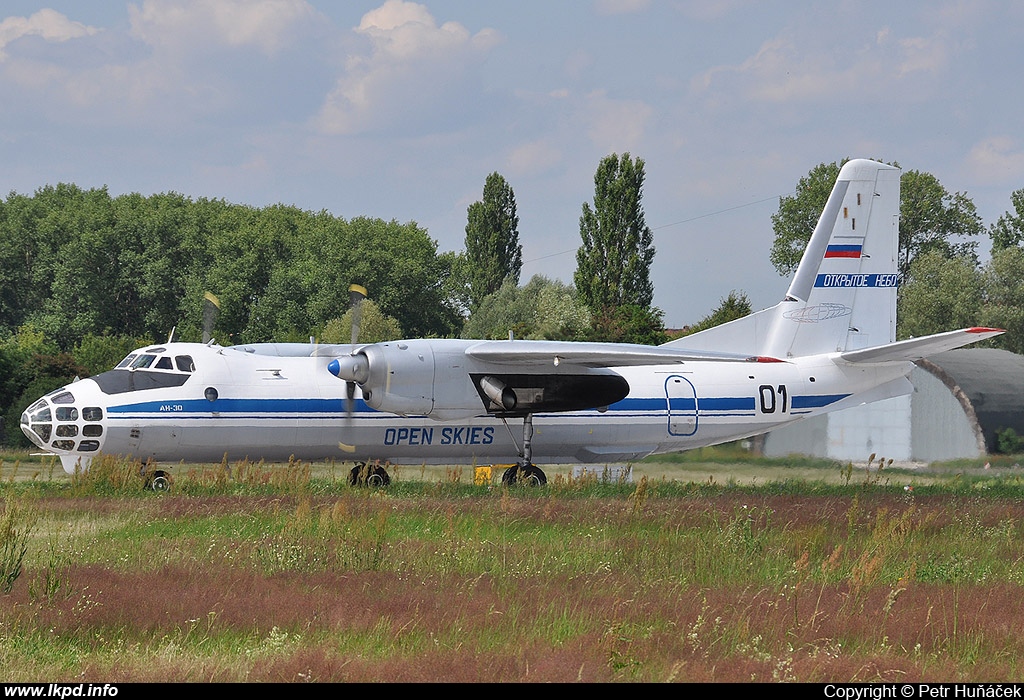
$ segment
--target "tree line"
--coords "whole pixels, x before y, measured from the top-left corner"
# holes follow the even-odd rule
[[[7,443],[21,442],[17,419],[30,400],[75,378],[105,371],[134,347],[168,339],[201,340],[203,293],[211,292],[221,301],[214,336],[222,344],[273,341],[349,342],[348,285],[358,283],[370,290],[371,299],[364,303],[361,340],[370,342],[410,336],[587,340],[656,344],[669,340],[649,275],[656,248],[643,211],[644,161],[627,153],[603,157],[594,175],[594,201],[581,204],[580,241],[572,284],[537,276],[520,285],[522,255],[514,190],[497,171],[486,177],[481,200],[468,206],[464,251],[441,252],[427,231],[415,223],[342,217],[279,204],[260,208],[172,193],[111,196],[105,188],[84,190],[70,183],[42,187],[31,196],[12,193],[0,203],[0,415],[5,417]],[[1014,208],[989,228],[994,251],[990,263],[980,266],[975,248],[984,227],[966,193],[949,194],[933,175],[908,170],[902,174],[899,335],[905,337],[970,325],[996,325],[1012,331],[995,342],[1018,352],[1024,314],[1024,189],[1011,195]],[[841,166],[844,161],[815,166],[771,218],[776,237],[770,260],[783,276],[794,269]],[[751,313],[745,293],[733,291],[714,309],[683,332],[693,332]]]

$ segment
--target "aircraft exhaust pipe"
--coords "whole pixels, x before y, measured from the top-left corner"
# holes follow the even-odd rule
[[[517,398],[515,392],[502,382],[490,376],[485,376],[480,381],[480,388],[489,399],[496,405],[501,407],[507,411],[513,410],[517,404]]]

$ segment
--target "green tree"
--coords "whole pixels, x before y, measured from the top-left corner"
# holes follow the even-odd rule
[[[829,164],[822,163],[811,169],[807,175],[799,180],[792,196],[780,197],[778,210],[771,218],[775,237],[770,253],[770,260],[781,276],[789,276],[796,270],[807,244],[830,194],[841,168],[849,159]]]
[[[132,351],[144,346],[148,343],[150,339],[127,336],[107,335],[97,335],[89,333],[85,335],[71,353],[77,364],[87,372],[87,376],[96,375],[111,369]]]
[[[348,305],[348,286],[353,283],[364,285],[383,313],[396,319],[407,337],[452,337],[461,325],[461,315],[456,305],[445,293],[450,285],[451,257],[437,255],[437,243],[414,222],[402,223],[360,217],[349,221],[321,214],[308,246],[303,271],[309,293],[307,304],[314,327],[321,327],[329,320],[339,316]]]
[[[993,251],[992,258],[982,270],[985,300],[979,321],[981,325],[1006,329],[1007,333],[992,340],[992,344],[1019,354],[1024,354],[1024,249],[1016,246],[1012,246]]]
[[[728,322],[749,315],[752,310],[750,302],[745,293],[733,290],[710,314],[697,323],[686,329],[680,336],[690,335]]]
[[[496,292],[483,299],[464,325],[462,336],[466,338],[495,339],[506,339],[511,331],[515,338],[529,339],[566,340],[582,338],[587,331],[590,320],[590,313],[580,300],[573,286],[536,274],[525,286],[519,287],[510,279]]]
[[[990,234],[992,241],[993,251],[1021,245],[1024,241],[1024,188],[1014,191],[1011,195],[1011,201],[1015,213],[1006,212],[990,228]]]
[[[935,249],[921,254],[911,264],[910,274],[899,289],[897,323],[897,338],[902,339],[922,336],[978,324],[984,295],[983,277],[972,259],[960,257],[948,258],[943,250]]]
[[[594,317],[590,329],[583,339],[594,341],[659,345],[669,340],[664,330],[663,311],[655,307],[643,307],[632,304],[624,304],[616,307],[607,307]]]
[[[595,191],[593,208],[587,203],[583,203],[580,224],[582,244],[577,253],[577,267],[573,280],[581,298],[595,315],[615,315],[611,310],[624,305],[632,305],[646,311],[653,300],[653,285],[650,278],[650,269],[655,253],[652,230],[645,223],[642,201],[644,178],[644,161],[624,153],[621,158],[614,153],[601,161],[594,177]]]
[[[469,308],[474,308],[487,296],[495,292],[508,280],[518,285],[522,262],[522,250],[519,240],[516,200],[512,189],[501,175],[495,172],[486,177],[482,201],[475,202],[468,207],[465,243],[467,266],[465,270],[469,291]]]
[[[29,442],[18,428],[22,411],[41,396],[80,377],[87,376],[88,372],[68,353],[60,352],[52,341],[48,341],[41,333],[28,327],[23,327],[0,343],[0,406],[3,412],[5,429],[5,441],[12,446],[27,446]]]
[[[907,275],[914,259],[923,253],[935,250],[940,252],[947,258],[959,257],[977,261],[975,253],[976,241],[955,241],[959,238],[975,236],[983,232],[983,226],[974,204],[965,193],[949,194],[934,175],[914,170],[904,172],[901,176],[901,193],[899,239],[899,268],[901,274]]]
[[[358,343],[378,343],[401,339],[403,335],[402,330],[397,320],[382,313],[378,305],[371,299],[363,299],[361,302]],[[351,333],[355,311],[350,307],[343,316],[332,319],[327,322],[320,336],[320,342],[334,344],[346,344],[351,342],[352,338]]]

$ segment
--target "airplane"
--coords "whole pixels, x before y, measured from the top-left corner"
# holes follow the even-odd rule
[[[846,163],[840,172],[783,300],[766,310],[657,346],[609,343],[518,340],[416,339],[360,344],[356,321],[351,344],[255,343],[222,347],[211,339],[203,343],[167,342],[134,350],[110,371],[66,385],[35,401],[21,416],[21,430],[38,446],[59,456],[64,470],[72,475],[100,453],[130,456],[146,462],[218,462],[222,460],[351,460],[351,482],[388,485],[387,464],[507,464],[502,483],[547,483],[539,464],[617,463],[754,436],[815,415],[909,393],[912,361],[1001,334],[1002,329],[973,327],[895,342],[900,169],[861,158]],[[155,485],[167,487],[166,473],[160,470]],[[366,290],[353,286],[357,307]]]

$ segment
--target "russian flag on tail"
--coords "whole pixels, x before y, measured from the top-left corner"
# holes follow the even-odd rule
[[[860,259],[862,251],[862,245],[828,245],[825,253],[824,258],[853,258]]]

